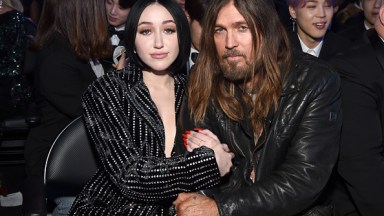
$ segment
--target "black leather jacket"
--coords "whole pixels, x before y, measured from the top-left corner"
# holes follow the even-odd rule
[[[221,215],[237,215],[241,216],[252,215],[274,215],[278,216],[289,215],[331,215],[332,208],[324,203],[323,195],[337,158],[339,148],[341,121],[340,98],[340,81],[338,76],[329,66],[319,63],[318,59],[305,54],[295,60],[292,69],[286,78],[276,112],[272,112],[265,121],[264,131],[255,148],[252,129],[249,121],[234,122],[227,118],[219,107],[213,102],[203,123],[196,126],[209,129],[217,135],[222,143],[226,143],[235,154],[234,164],[230,174],[224,178],[222,186],[201,192],[215,199]],[[179,130],[188,130],[193,129],[194,125],[189,121],[184,102],[179,123]],[[256,178],[255,184],[250,179],[250,173],[255,166]]]

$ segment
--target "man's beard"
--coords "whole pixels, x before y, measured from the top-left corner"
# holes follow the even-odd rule
[[[230,81],[238,82],[239,81],[244,81],[250,79],[253,75],[253,65],[248,61],[246,59],[247,56],[239,51],[235,50],[229,50],[222,56],[221,57],[219,61],[220,67],[224,77],[225,78]],[[245,60],[245,64],[241,66],[238,66],[239,62],[235,61],[227,62],[226,58],[233,55],[242,56]]]

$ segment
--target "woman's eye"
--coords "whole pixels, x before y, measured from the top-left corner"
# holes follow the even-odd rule
[[[143,35],[148,35],[152,32],[148,29],[142,29],[144,30],[140,30],[139,33]]]
[[[167,28],[163,31],[167,34],[172,34],[176,32],[176,30],[172,28]]]

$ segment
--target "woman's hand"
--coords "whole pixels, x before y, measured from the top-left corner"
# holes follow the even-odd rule
[[[215,155],[216,162],[219,168],[220,174],[222,176],[226,175],[230,170],[232,166],[232,159],[234,158],[234,154],[230,150],[226,144],[222,144],[216,135],[209,130],[197,129],[194,131],[188,131],[183,135],[184,139],[184,143],[186,147],[189,152],[193,151],[194,149],[202,146],[206,146],[214,151]]]

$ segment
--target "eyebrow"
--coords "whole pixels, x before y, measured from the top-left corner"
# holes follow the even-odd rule
[[[144,21],[140,23],[139,22],[138,26],[143,25],[153,25],[153,23],[151,22]],[[175,23],[175,21],[173,20],[166,20],[162,22],[162,24]]]
[[[235,26],[243,25],[243,24],[247,25],[249,24],[245,21],[238,21],[231,24],[232,28],[233,26],[237,27]],[[215,27],[225,27],[221,24],[216,24]]]

